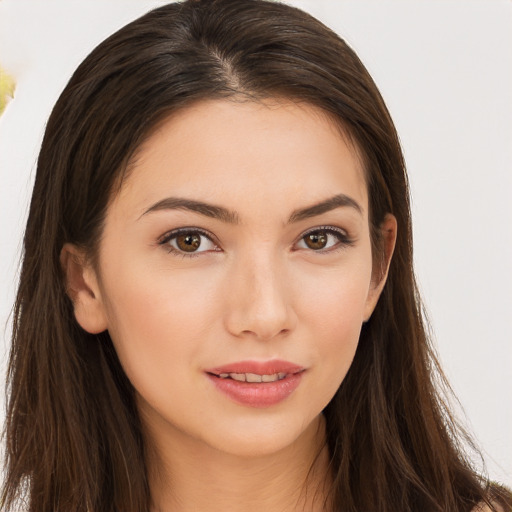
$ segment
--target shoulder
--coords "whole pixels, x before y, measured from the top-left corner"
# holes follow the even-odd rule
[[[489,505],[482,503],[474,507],[471,512],[506,512],[504,508],[499,504],[497,503],[493,503],[493,507],[492,509]]]
[[[486,503],[483,501],[471,510],[471,512],[512,512],[512,491],[503,485],[493,482],[489,482],[486,491]]]

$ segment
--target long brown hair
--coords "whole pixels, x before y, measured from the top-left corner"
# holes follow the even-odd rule
[[[364,160],[370,204],[370,219],[374,257],[379,259],[379,226],[389,211],[398,219],[398,238],[388,280],[373,316],[363,327],[355,359],[339,390],[324,411],[334,480],[331,494],[336,511],[469,511],[479,503],[496,501],[499,493],[473,470],[461,447],[469,439],[453,419],[440,391],[447,386],[428,341],[412,267],[412,242],[408,186],[403,157],[395,128],[376,86],[357,56],[338,36],[308,14],[282,4],[260,0],[191,0],[158,8],[118,31],[95,49],[79,67],[57,101],[48,123],[38,161],[37,173],[24,240],[24,258],[14,314],[13,334],[8,373],[8,406],[6,426],[6,476],[1,499],[2,510],[9,510],[24,501],[29,512],[146,512],[151,502],[145,464],[145,447],[131,383],[124,374],[107,331],[93,336],[77,326],[58,257],[66,241],[86,249],[93,258],[101,238],[104,215],[110,198],[117,190],[138,147],[162,118],[201,99],[284,97],[318,106],[339,122],[355,143]],[[509,499],[502,493],[501,504]]]

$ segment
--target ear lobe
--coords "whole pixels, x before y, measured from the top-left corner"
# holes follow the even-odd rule
[[[95,271],[88,262],[83,251],[72,244],[66,243],[61,250],[60,259],[61,265],[65,275],[66,289],[68,295],[73,303],[75,316],[76,320],[83,329],[92,334],[97,334],[107,329],[107,320]]]
[[[389,269],[395,246],[397,235],[397,221],[393,214],[387,213],[380,227],[382,242],[382,248],[383,254],[378,268],[373,269],[371,287],[368,294],[364,315],[364,321],[367,322],[371,316],[376,306],[387,279]]]

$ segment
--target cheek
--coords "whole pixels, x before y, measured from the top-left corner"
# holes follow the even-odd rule
[[[309,318],[309,323],[317,325],[324,332],[326,339],[331,339],[335,332],[341,334],[355,330],[359,330],[364,319],[364,315],[371,283],[371,252],[364,247],[359,250],[351,252],[339,265],[330,268],[312,269],[307,272],[302,272],[296,276],[296,281],[300,284],[294,293],[300,306],[301,315]]]
[[[303,295],[310,298],[301,305],[302,328],[307,330],[307,337],[310,341],[312,357],[321,371],[317,372],[311,386],[310,391],[321,395],[326,406],[343,380],[351,365],[358,345],[371,279],[371,258],[361,257],[356,263],[335,269],[319,278],[318,274],[310,283],[309,293]]]
[[[185,378],[185,371],[200,357],[202,344],[214,321],[214,304],[212,285],[204,285],[212,282],[199,274],[170,272],[168,268],[160,268],[146,264],[136,265],[136,258],[116,261],[116,266],[106,273],[104,283],[104,295],[110,335],[112,339],[121,363],[128,377],[137,388],[143,388],[145,381],[168,381],[170,375],[178,379]]]

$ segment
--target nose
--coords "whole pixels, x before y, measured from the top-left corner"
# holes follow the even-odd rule
[[[240,338],[252,338],[260,340],[269,340],[277,336],[288,333],[294,329],[297,319],[292,302],[292,289],[291,284],[286,278],[286,272],[268,257],[263,258],[253,258],[243,261],[236,265],[236,269],[231,269],[227,291],[227,298],[229,305],[226,312],[225,321],[227,330],[233,335]]]

